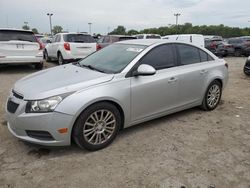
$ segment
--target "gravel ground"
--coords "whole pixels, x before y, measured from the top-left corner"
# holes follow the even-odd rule
[[[22,142],[12,136],[7,130],[4,112],[5,101],[14,82],[20,78],[35,71],[30,66],[0,67],[0,187],[76,187],[93,188],[97,187],[108,188],[115,188],[120,187],[125,188],[142,187],[149,188],[153,187],[166,188],[214,188],[250,188],[250,81],[250,77],[244,76],[242,69],[246,58],[226,58],[229,64],[230,78],[222,99],[221,103],[217,109],[211,112],[205,112],[195,108],[181,112],[123,130],[108,148],[95,152],[90,152],[78,149],[74,144],[69,147],[43,147]],[[52,63],[46,63],[46,68],[56,65]]]

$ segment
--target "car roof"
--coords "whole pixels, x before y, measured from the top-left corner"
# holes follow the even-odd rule
[[[27,32],[34,33],[30,30],[19,29],[11,28],[0,28],[0,31],[18,31]]]
[[[194,44],[181,41],[173,41],[161,39],[137,39],[135,40],[129,40],[117,42],[117,43],[121,44],[125,44],[140,45],[149,46],[157,44],[165,44],[172,43],[185,44],[193,46],[200,48],[202,47],[195,45]]]
[[[161,44],[159,43],[170,43],[170,42],[165,40],[159,39],[138,39],[134,40],[128,40],[119,42],[117,43],[128,44],[142,45],[149,46],[157,43]]]

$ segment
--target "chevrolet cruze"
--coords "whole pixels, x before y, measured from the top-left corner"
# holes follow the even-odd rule
[[[133,40],[116,43],[92,54],[76,63],[52,68],[32,74],[17,81],[12,89],[6,105],[8,128],[11,133],[18,138],[26,141],[43,145],[57,146],[68,145],[73,141],[82,148],[90,150],[96,150],[104,148],[114,140],[119,130],[140,123],[172,113],[197,106],[205,110],[212,110],[216,108],[220,100],[223,89],[226,85],[228,78],[228,65],[223,59],[219,59],[206,49],[185,43],[150,39],[152,40]]]

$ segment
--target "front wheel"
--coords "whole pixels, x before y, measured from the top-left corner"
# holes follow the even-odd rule
[[[98,150],[104,148],[113,142],[120,128],[121,124],[121,116],[118,109],[110,103],[105,102],[101,102],[93,105],[89,107],[84,111],[82,113],[77,120],[74,126],[73,131],[73,138],[78,146],[86,149],[92,151]]]
[[[202,103],[201,108],[206,111],[210,111],[215,109],[218,105],[220,101],[222,92],[222,87],[221,83],[217,80],[214,80],[208,87]]]

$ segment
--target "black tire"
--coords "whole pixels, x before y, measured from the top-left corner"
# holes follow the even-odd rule
[[[44,65],[43,63],[38,63],[34,65],[35,69],[38,70],[42,70]]]
[[[242,55],[242,51],[240,49],[236,49],[234,55],[237,57],[241,57]]]
[[[50,62],[51,60],[51,59],[48,55],[47,51],[45,49],[44,54],[44,58],[46,62]]]
[[[59,51],[58,53],[58,63],[59,65],[63,65],[65,62],[65,61],[61,53]]]
[[[75,123],[72,132],[72,136],[75,142],[79,147],[83,149],[83,148],[88,150],[93,151],[99,150],[104,148],[111,144],[117,135],[118,131],[120,130],[121,124],[121,116],[119,111],[113,104],[106,102],[101,102],[92,105],[82,112]],[[100,126],[104,129],[103,133],[97,132],[98,127],[98,123],[93,122],[94,126],[91,125],[90,127],[93,127],[93,134],[89,135],[89,141],[86,135],[91,132],[89,132],[84,134],[84,130],[86,131],[91,130],[86,128],[88,125],[90,120],[93,120],[90,115],[95,115],[95,113],[101,113],[100,111],[111,112],[112,118],[114,118],[115,122],[113,126],[112,132],[113,133],[107,136],[109,137],[99,136],[101,137],[99,138],[103,137],[104,140],[107,139],[105,142],[99,143],[89,143],[92,141],[90,141],[92,137],[95,142],[99,140],[97,137],[99,137],[98,135],[103,135],[107,127],[106,125],[105,125]],[[99,122],[102,116],[103,118],[108,116],[106,115],[102,112],[104,114],[98,114],[100,115],[98,121]],[[105,123],[109,124],[107,122],[107,121]],[[93,136],[94,134],[97,136]],[[108,134],[110,133],[105,132]]]
[[[222,87],[221,83],[217,80],[214,80],[214,81],[210,83],[205,94],[201,107],[201,109],[203,109],[205,111],[210,111],[215,109],[218,105],[220,101],[222,93]],[[209,89],[213,89],[211,88],[215,86],[218,87],[219,91],[220,91],[218,97],[218,98],[215,104],[211,106],[209,103],[209,94],[211,90]]]

